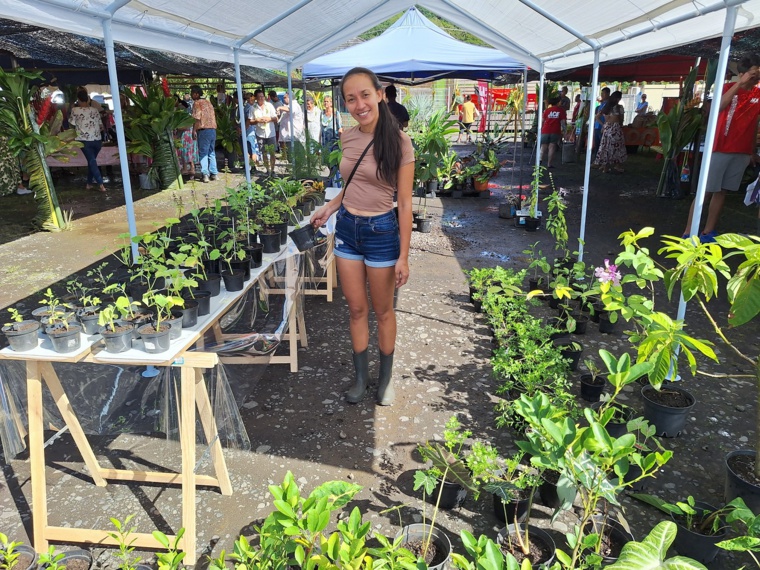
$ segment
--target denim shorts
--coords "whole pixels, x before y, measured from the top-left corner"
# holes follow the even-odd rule
[[[391,211],[377,216],[358,216],[348,212],[342,205],[336,214],[335,242],[334,255],[344,259],[362,261],[369,267],[391,267],[395,265],[400,255],[400,240],[398,224],[395,214]]]

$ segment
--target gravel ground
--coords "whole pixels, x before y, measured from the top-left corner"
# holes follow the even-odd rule
[[[352,367],[345,301],[339,293],[331,304],[322,297],[307,297],[305,312],[310,347],[299,349],[300,370],[290,374],[285,367],[226,366],[251,443],[251,450],[225,450],[235,494],[226,498],[211,490],[200,490],[197,497],[199,555],[231,551],[233,540],[272,510],[266,485],[281,482],[286,471],[291,470],[306,492],[326,480],[346,479],[364,486],[351,506],[358,504],[377,532],[396,534],[399,518],[383,510],[403,504],[404,522],[421,520],[423,504],[412,488],[413,472],[422,465],[415,447],[424,440],[441,438],[445,421],[455,413],[476,438],[491,441],[506,455],[515,448],[511,433],[494,428],[495,383],[489,368],[491,341],[483,318],[468,304],[464,268],[498,265],[519,268],[527,264],[521,250],[538,239],[546,253],[552,250],[550,238],[543,230],[531,235],[498,216],[498,205],[507,191],[527,182],[527,172],[505,168],[493,184],[490,198],[428,198],[426,207],[436,220],[431,234],[413,234],[410,281],[398,294],[397,311],[399,328],[394,377],[398,401],[391,407],[376,407],[370,393],[357,405],[346,404],[343,394],[351,383]],[[684,385],[698,398],[683,435],[661,441],[675,456],[646,490],[672,501],[690,495],[713,504],[722,504],[724,453],[752,445],[757,387],[742,379],[684,379]],[[47,450],[49,514],[53,525],[106,528],[110,516],[122,519],[132,512],[139,531],[176,530],[180,522],[180,489],[114,483],[100,489],[91,484],[70,437],[65,434]],[[652,155],[631,157],[625,176],[594,174],[590,192],[586,247],[587,261],[597,264],[618,252],[617,235],[629,227],[655,226],[659,234],[680,234],[689,203],[665,201],[653,197],[658,171]],[[93,261],[79,259],[92,245],[92,234],[71,232],[53,236],[39,234],[0,246],[0,258],[21,253],[24,267],[32,259],[56,264],[50,283]],[[154,464],[170,469],[179,467],[179,446],[155,435],[124,434],[91,438],[100,461],[120,466]],[[29,542],[31,489],[27,456],[5,460],[0,484],[1,530],[12,538]],[[461,508],[440,514],[438,523],[454,538],[462,528],[494,536],[499,527],[489,499],[469,497]],[[569,190],[568,222],[571,236],[578,236],[581,203],[582,165],[569,163],[554,170],[556,184]],[[624,498],[625,514],[638,538],[664,517],[654,509]],[[617,353],[629,347],[623,334],[602,335],[592,323],[584,338],[585,356],[602,347]],[[738,199],[729,198],[723,220],[737,231],[756,233],[755,213],[745,210]],[[574,512],[565,513],[551,526],[547,508],[537,505],[532,522],[549,529],[557,543],[577,519]],[[745,365],[720,348],[721,366],[701,363],[706,370],[747,374]],[[172,200],[160,194],[151,197],[150,216],[170,215]],[[748,561],[724,552],[709,568],[734,569]],[[732,332],[739,346],[756,347],[757,327]],[[705,322],[692,306],[686,315],[691,331],[709,336]],[[115,568],[114,549],[92,548],[99,567]],[[115,216],[107,212],[83,220],[83,226],[109,232],[98,220]],[[629,388],[622,398],[640,411],[640,394]],[[0,292],[0,307],[23,297]],[[29,293],[41,287],[33,280],[16,287]],[[548,307],[540,306],[536,314],[550,315]]]

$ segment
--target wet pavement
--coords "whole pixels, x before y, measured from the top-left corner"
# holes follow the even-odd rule
[[[397,294],[398,337],[394,371],[397,399],[392,407],[377,407],[370,393],[357,405],[346,404],[343,394],[351,384],[352,368],[346,303],[339,293],[331,304],[322,297],[307,297],[305,312],[309,347],[299,349],[300,370],[295,374],[276,364],[262,370],[241,366],[226,366],[250,440],[250,450],[225,450],[235,494],[226,498],[214,490],[200,489],[197,500],[199,555],[231,551],[233,540],[272,510],[267,484],[279,483],[289,470],[307,492],[327,480],[344,479],[364,486],[350,506],[358,505],[377,532],[393,536],[398,529],[398,516],[382,511],[403,504],[404,523],[421,520],[422,502],[412,487],[413,472],[422,466],[415,447],[429,439],[441,439],[445,422],[455,413],[476,438],[493,442],[505,456],[515,449],[512,433],[494,427],[496,388],[489,366],[491,340],[484,320],[469,303],[464,269],[498,265],[520,269],[528,263],[522,251],[538,239],[545,254],[552,255],[551,237],[542,229],[532,234],[497,216],[499,202],[509,190],[528,183],[528,172],[505,168],[493,182],[490,198],[427,198],[427,210],[436,219],[432,234],[413,234],[410,282]],[[680,438],[661,440],[665,447],[674,451],[674,458],[646,489],[672,502],[690,495],[712,504],[722,504],[724,479],[723,458],[728,451],[752,446],[757,389],[748,379],[683,379],[698,401]],[[66,433],[47,450],[49,521],[62,526],[107,528],[109,516],[121,519],[134,512],[137,531],[176,530],[180,524],[181,491],[177,488],[113,483],[102,489],[92,485],[70,438]],[[659,168],[651,154],[632,156],[625,175],[592,173],[586,243],[586,261],[598,265],[619,251],[617,236],[625,229],[653,225],[659,234],[681,234],[689,202],[654,198]],[[72,232],[33,235],[0,246],[0,307],[5,307],[95,261],[124,228],[122,207],[81,219]],[[154,464],[169,469],[179,468],[179,446],[155,435],[123,434],[91,438],[100,462],[120,466]],[[1,530],[11,538],[28,542],[31,535],[29,463],[25,454],[5,462],[0,486]],[[460,509],[439,514],[438,524],[454,538],[462,528],[494,536],[501,524],[494,518],[490,496],[476,502],[471,495]],[[579,234],[582,164],[568,164],[552,169],[556,185],[569,189],[567,216],[571,240]],[[739,196],[729,196],[722,220],[736,231],[757,233],[756,211],[745,208]],[[141,228],[174,212],[172,198],[160,192],[137,202]],[[654,509],[624,498],[626,517],[638,538],[664,518]],[[583,338],[584,357],[603,347],[617,354],[630,347],[623,333],[602,335],[593,324]],[[548,508],[537,505],[531,520],[540,526],[550,528],[556,543],[577,519],[570,511],[550,525]],[[722,365],[699,364],[712,372],[747,373],[746,366],[719,346]],[[738,343],[756,355],[757,326],[733,332]],[[707,334],[707,323],[692,306],[686,314],[691,331]],[[745,560],[723,552],[710,569],[734,569]],[[115,568],[114,549],[92,548],[101,567]],[[631,388],[622,395],[626,402],[641,411],[641,396]],[[376,374],[376,347],[371,341],[372,373]],[[542,304],[536,314],[547,316],[554,313]],[[199,472],[210,473],[207,462]]]

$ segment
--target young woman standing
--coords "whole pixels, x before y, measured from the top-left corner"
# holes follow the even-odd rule
[[[369,332],[368,317],[370,299],[378,324],[378,340],[380,355],[377,401],[380,405],[391,405],[395,395],[392,383],[392,368],[396,334],[396,319],[393,305],[394,289],[403,286],[409,278],[408,258],[412,227],[412,191],[414,172],[414,152],[410,138],[402,131],[383,98],[382,86],[374,72],[364,68],[353,68],[341,80],[341,91],[348,110],[358,125],[344,131],[342,136],[343,156],[339,169],[345,181],[342,192],[312,216],[312,224],[320,228],[336,211],[335,253],[342,290],[348,304],[355,376],[355,382],[346,395],[347,402],[356,403],[362,399],[369,383],[368,358]],[[393,193],[397,191],[398,221],[393,211]]]

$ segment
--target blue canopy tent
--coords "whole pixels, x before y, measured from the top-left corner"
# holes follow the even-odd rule
[[[392,79],[399,83],[416,84],[449,77],[468,79],[494,80],[507,73],[523,73],[525,65],[506,55],[502,51],[472,45],[457,40],[436,26],[412,6],[402,17],[378,37],[352,47],[317,58],[303,66],[303,77],[308,78],[339,78],[352,68],[358,66],[367,67],[383,78]]]

